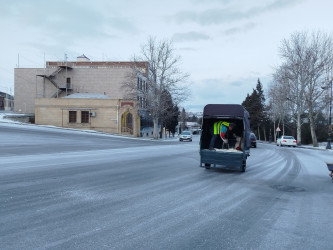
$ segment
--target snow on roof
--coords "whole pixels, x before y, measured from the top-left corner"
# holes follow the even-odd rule
[[[186,125],[189,126],[201,126],[196,122],[186,122]]]
[[[78,58],[84,58],[90,60],[88,57],[83,54],[82,55],[77,57]]]
[[[108,96],[103,94],[95,93],[76,93],[72,94],[61,98],[70,98],[91,99],[112,99]]]

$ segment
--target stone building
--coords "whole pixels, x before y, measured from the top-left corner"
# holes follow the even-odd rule
[[[14,111],[17,113],[34,113],[34,98],[57,98],[69,95],[75,93],[98,93],[107,95],[112,99],[125,99],[125,91],[122,86],[124,81],[131,77],[133,82],[137,82],[144,86],[146,81],[145,75],[147,71],[148,66],[147,62],[121,62],[99,61],[91,61],[83,55],[78,57],[76,62],[65,61],[59,62],[55,61],[51,62],[46,62],[46,68],[15,68],[14,73],[14,86],[15,98]],[[133,74],[134,66],[140,69],[141,74]]]
[[[11,95],[4,92],[0,92],[0,111],[13,111],[14,105],[14,97]]]
[[[92,130],[115,134],[124,134],[136,136],[140,136],[140,118],[136,106],[136,101],[119,99],[112,99],[105,95],[97,94],[74,94],[60,98],[37,98],[35,102],[35,123],[41,125],[53,125],[59,127]]]
[[[148,62],[121,62],[99,61],[91,61],[85,55],[77,57],[77,61],[60,61],[46,62],[46,68],[16,68],[14,72],[14,85],[15,97],[14,112],[27,114],[31,113],[35,113],[35,122],[38,124],[48,124],[57,126],[90,129],[106,132],[115,133],[125,133],[140,136],[140,130],[147,131],[147,128],[143,128],[141,124],[147,124],[145,110],[146,101],[139,94],[135,100],[127,100],[126,91],[123,86],[124,82],[133,82],[133,86],[143,89],[147,89],[146,78]],[[76,123],[71,120],[76,112]],[[83,98],[77,98],[78,94],[87,96]],[[144,117],[145,122],[139,122]],[[82,117],[86,117],[89,112],[89,117],[83,119]],[[128,122],[132,119],[132,125]],[[94,98],[97,94],[99,98]],[[108,98],[101,98],[103,96]]]

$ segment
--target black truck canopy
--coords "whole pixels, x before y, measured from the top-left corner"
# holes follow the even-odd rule
[[[208,104],[204,107],[203,114],[203,120],[207,119],[211,120],[212,119],[221,119],[225,118],[232,119],[241,119],[243,120],[245,135],[245,142],[247,147],[250,147],[250,137],[249,139],[250,133],[250,116],[248,112],[242,105],[236,104]]]
[[[237,118],[236,117],[240,118],[241,117],[249,119],[249,114],[243,106],[236,104],[208,104],[204,107],[203,116],[206,117],[228,117],[232,118],[233,117]]]

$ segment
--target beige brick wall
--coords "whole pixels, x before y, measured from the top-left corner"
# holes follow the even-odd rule
[[[125,93],[122,84],[128,77],[131,74],[132,70],[129,66],[112,66],[110,67],[97,67],[73,68],[66,71],[64,68],[57,76],[55,81],[64,85],[66,82],[66,77],[71,78],[72,91],[68,91],[68,94],[77,93],[96,93],[105,94],[114,99],[125,99]],[[14,71],[14,86],[15,98],[14,111],[18,113],[34,113],[35,98],[51,98],[57,91],[56,87],[47,79],[36,75],[49,75],[56,71],[57,67],[43,69],[39,68],[16,68]],[[59,97],[64,96],[66,92],[62,92]]]
[[[54,72],[48,69],[16,68],[14,71],[14,111],[18,113],[34,113],[34,99],[43,97],[47,93],[55,93],[56,89],[54,85],[50,82],[46,83],[42,77],[38,77],[35,75],[42,74],[48,74],[50,72]]]
[[[128,112],[130,112],[133,116],[133,136],[140,136],[140,121],[136,107],[136,102],[131,100],[109,99],[89,99],[67,98],[35,98],[35,123],[41,125],[53,125],[58,127],[93,130],[115,134],[128,134],[126,133],[122,133],[121,126],[122,116]],[[95,112],[96,116],[94,117],[89,116],[89,123],[81,123],[81,111]],[[77,123],[69,123],[69,111],[77,111]],[[127,105],[128,103],[132,103],[132,105]]]

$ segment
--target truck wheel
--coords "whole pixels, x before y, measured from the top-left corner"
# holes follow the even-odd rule
[[[211,164],[205,163],[205,167],[206,169],[210,169]]]
[[[246,170],[246,161],[244,160],[242,161],[241,172],[245,172]]]

